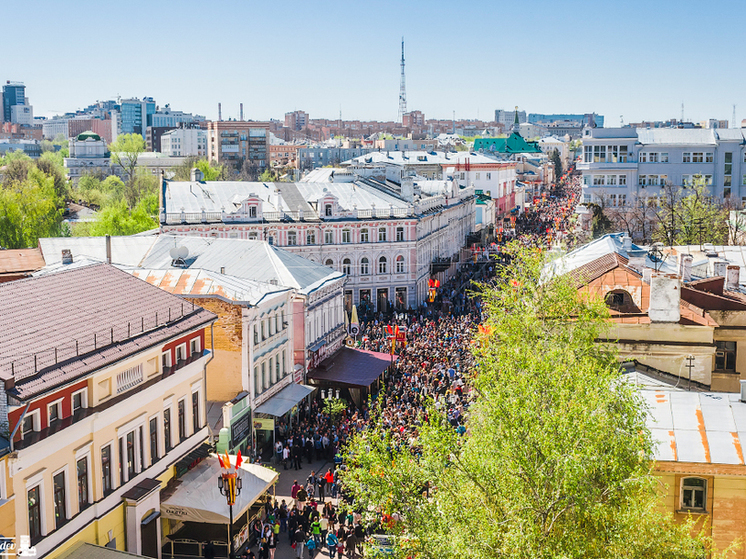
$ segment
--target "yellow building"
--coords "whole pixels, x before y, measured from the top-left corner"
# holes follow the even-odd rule
[[[160,490],[172,475],[173,465],[201,445],[207,437],[205,387],[205,368],[212,355],[205,348],[205,328],[214,322],[216,315],[106,264],[79,267],[0,285],[4,319],[14,326],[0,332],[0,423],[8,422],[10,433],[5,455],[0,460],[0,529],[6,537],[30,536],[38,557],[57,557],[81,541],[153,557],[161,557]]]

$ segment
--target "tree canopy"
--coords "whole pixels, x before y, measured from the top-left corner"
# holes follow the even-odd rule
[[[708,542],[701,537],[690,537],[690,524],[678,524],[660,512],[656,484],[651,471],[652,443],[641,401],[633,387],[622,381],[614,351],[595,342],[607,328],[608,311],[601,300],[580,297],[575,285],[562,277],[550,282],[542,281],[543,258],[538,251],[513,249],[514,265],[499,272],[497,282],[481,291],[489,318],[474,339],[473,352],[479,365],[470,380],[475,396],[469,409],[466,435],[458,435],[441,412],[431,405],[410,448],[397,445],[381,415],[373,411],[373,427],[356,435],[348,448],[343,483],[356,500],[357,509],[380,515],[391,515],[390,532],[400,536],[399,557],[492,559],[497,558],[700,558]]]

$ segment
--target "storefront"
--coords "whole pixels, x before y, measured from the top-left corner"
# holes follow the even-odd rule
[[[223,471],[216,455],[211,455],[181,477],[178,484],[167,487],[161,494],[161,517],[167,520],[164,524],[165,544],[162,549],[162,557],[185,556],[202,556],[201,543],[209,541],[214,543],[217,557],[226,557],[228,549],[228,528],[230,513],[225,497],[219,492],[218,479]],[[261,522],[262,506],[268,496],[272,498],[273,488],[279,476],[277,472],[255,464],[243,463],[238,469],[242,482],[242,488],[233,507],[234,522],[232,528],[234,550],[238,551],[249,539],[254,522]]]
[[[267,456],[267,448],[273,453],[273,449],[275,441],[275,429],[276,423],[281,421],[292,427],[293,418],[291,413],[295,406],[311,393],[315,388],[302,384],[290,383],[277,393],[265,401],[254,410],[253,421],[253,427],[257,443],[257,452]]]

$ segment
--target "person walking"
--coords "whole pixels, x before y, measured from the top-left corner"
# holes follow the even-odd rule
[[[308,493],[305,488],[301,486],[299,490],[297,491],[296,496],[298,510],[302,513],[304,512],[305,505],[308,498]]]
[[[339,540],[333,532],[329,532],[326,538],[326,544],[329,550],[330,559],[334,559],[337,551],[337,547],[339,544]]]
[[[299,491],[302,487],[298,482],[297,480],[294,480],[294,484],[291,488],[291,497],[292,499],[293,497],[295,506],[298,507],[298,500],[297,495]]]
[[[325,476],[318,476],[317,480],[319,496],[320,501],[323,503],[325,499],[325,492],[326,480]]]
[[[283,447],[282,456],[282,461],[284,470],[288,470],[288,463],[290,459],[291,455],[291,451],[290,449],[287,445]]]
[[[297,559],[302,559],[304,551],[306,540],[306,536],[303,530],[299,525],[294,534],[294,539],[296,555]]]
[[[302,454],[303,450],[298,440],[297,439],[294,443],[292,450],[293,461],[295,470],[300,470],[302,467]]]
[[[320,520],[316,517],[311,524],[311,535],[315,543],[315,548],[320,550],[322,540]]]

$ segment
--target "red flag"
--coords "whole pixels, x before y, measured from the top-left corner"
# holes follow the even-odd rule
[[[225,466],[222,458],[219,454],[217,455],[221,468],[225,468],[227,466]]]
[[[240,449],[239,448],[237,455],[236,464],[236,468],[240,467],[240,466],[242,462],[242,458]]]

